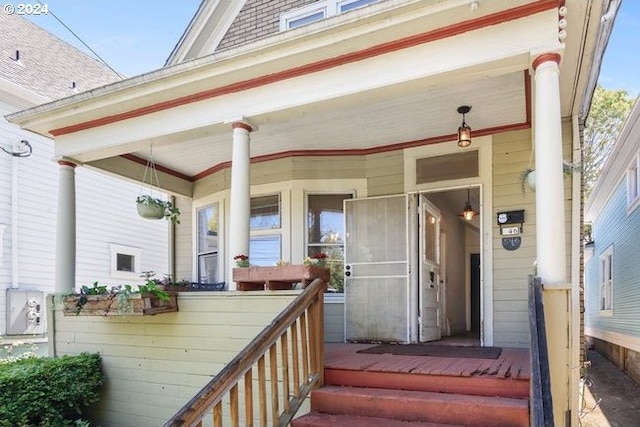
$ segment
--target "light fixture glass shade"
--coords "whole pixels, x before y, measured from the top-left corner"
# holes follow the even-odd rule
[[[468,147],[471,143],[471,128],[468,126],[463,121],[463,123],[458,129],[458,145],[463,148]]]
[[[465,220],[470,221],[473,219],[476,214],[476,213],[471,206],[469,202],[468,201],[465,205],[463,212],[463,216]]]

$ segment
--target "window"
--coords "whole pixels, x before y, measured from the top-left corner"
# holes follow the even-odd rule
[[[324,253],[328,256],[327,263],[331,271],[329,287],[337,292],[343,292],[344,286],[343,270],[344,266],[344,215],[343,204],[344,200],[354,198],[352,193],[344,194],[309,194],[307,202],[307,256],[312,257],[319,253]]]
[[[612,274],[613,266],[613,247],[609,247],[600,257],[599,271],[600,283],[600,312],[612,312],[613,280]]]
[[[217,203],[197,209],[197,274],[199,283],[218,283],[218,277],[219,220],[219,208]]]
[[[631,164],[627,169],[626,177],[627,187],[627,210],[629,211],[634,209],[640,202],[640,170],[639,166],[640,160],[640,156],[636,156],[636,157]]]
[[[283,14],[280,19],[280,30],[283,31],[295,28],[315,22],[319,21],[328,17],[343,13],[377,2],[378,0],[322,0],[311,4],[307,6],[296,9]]]
[[[274,266],[281,258],[281,250],[282,246],[281,237],[281,205],[280,194],[261,196],[251,198],[250,207],[250,249],[249,258],[252,265],[267,266]]]
[[[142,249],[116,244],[110,244],[111,264],[111,278],[132,279],[139,279],[142,273],[141,268]]]

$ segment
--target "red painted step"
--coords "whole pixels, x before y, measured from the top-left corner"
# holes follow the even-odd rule
[[[393,420],[386,418],[358,417],[358,416],[330,414],[313,412],[292,421],[292,427],[323,427],[327,426],[336,427],[457,427],[450,424],[446,424],[426,422],[416,422]]]
[[[313,391],[311,398],[311,411],[358,416],[366,416],[406,421],[417,421],[456,424],[468,426],[521,427],[529,427],[528,404],[527,400],[501,397],[492,397],[418,391],[395,390],[355,387],[326,386]]]
[[[325,385],[352,386],[438,392],[486,396],[496,396],[529,399],[529,381],[522,379],[499,378],[488,376],[484,377],[429,375],[418,375],[404,372],[380,371],[367,371],[325,368]]]

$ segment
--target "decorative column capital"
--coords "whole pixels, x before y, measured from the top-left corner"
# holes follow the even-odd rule
[[[243,129],[249,132],[251,132],[254,130],[252,126],[246,122],[242,121],[236,121],[231,124],[233,130],[234,129]]]
[[[550,53],[544,53],[540,55],[539,55],[534,59],[532,63],[532,67],[534,71],[543,63],[551,61],[552,62],[556,62],[554,63],[559,64],[561,60],[561,55],[558,53],[554,53],[548,52]]]
[[[65,166],[75,168],[81,163],[64,157],[61,157],[56,159],[56,163],[57,162],[59,166]]]
[[[236,115],[225,120],[225,124],[230,124],[233,129],[243,129],[249,132],[253,132],[258,130],[258,126],[254,124],[243,115]]]

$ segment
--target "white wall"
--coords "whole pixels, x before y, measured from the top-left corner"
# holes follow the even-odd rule
[[[54,148],[52,140],[24,131],[4,120],[4,115],[25,107],[16,100],[0,93],[0,144],[7,148],[24,138],[33,146],[33,154],[26,158],[15,158],[0,152],[0,224],[5,226],[0,263],[0,336],[6,334],[6,289],[14,285],[22,289],[38,290],[48,293],[54,291],[58,175],[59,167],[54,160]],[[154,221],[144,220],[136,215],[135,200],[140,188],[137,184],[123,181],[78,166],[76,170],[77,215],[77,287],[98,281],[110,284],[119,284],[140,282],[140,278],[126,279],[111,277],[110,243],[141,249],[142,258],[141,270],[154,270],[160,275],[169,272],[168,257],[168,224],[165,220]],[[17,186],[17,196],[12,198],[12,184]],[[18,219],[11,217],[14,209]]]

